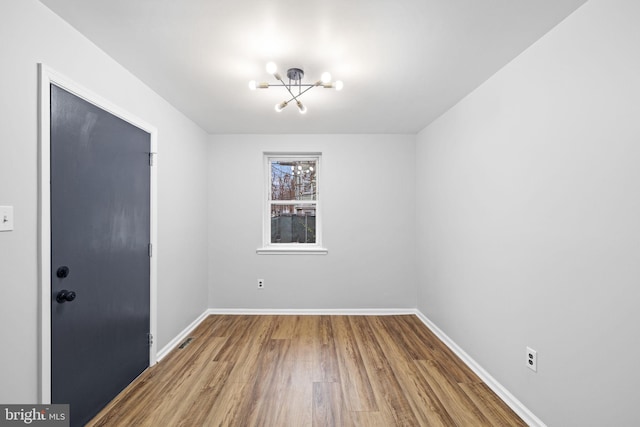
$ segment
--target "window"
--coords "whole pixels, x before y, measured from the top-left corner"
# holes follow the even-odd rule
[[[323,253],[327,252],[321,245],[320,199],[319,192],[320,166],[320,153],[311,154],[265,154],[265,164],[266,200],[263,217],[264,225],[263,247],[258,249],[258,253],[306,253],[310,252]]]

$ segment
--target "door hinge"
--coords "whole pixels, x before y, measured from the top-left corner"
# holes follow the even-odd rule
[[[158,153],[154,152],[149,152],[149,166],[154,166],[154,156]]]
[[[151,257],[152,257],[153,252],[152,245],[150,242],[148,245],[148,256]]]
[[[148,338],[148,343],[149,347],[151,347],[153,343],[153,335],[150,333],[147,334]]]

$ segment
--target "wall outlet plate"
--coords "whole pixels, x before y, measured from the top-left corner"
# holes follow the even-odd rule
[[[527,367],[535,372],[537,372],[537,351],[529,347],[526,347],[526,359]]]
[[[258,289],[264,289],[264,279],[259,279],[257,280],[258,284]]]
[[[14,229],[13,210],[13,206],[0,206],[0,231],[11,231]]]

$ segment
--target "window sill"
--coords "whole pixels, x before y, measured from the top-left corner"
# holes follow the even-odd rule
[[[260,255],[299,255],[303,254],[320,255],[324,255],[328,254],[328,250],[326,248],[318,247],[290,247],[264,247],[256,249],[256,253]]]

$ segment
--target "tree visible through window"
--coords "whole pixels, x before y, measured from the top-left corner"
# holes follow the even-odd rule
[[[269,244],[274,245],[283,244],[296,245],[300,244],[315,245],[319,243],[317,214],[318,208],[318,194],[319,156],[267,156],[267,165],[269,172],[269,180],[268,211],[270,215],[268,222],[268,229]]]

